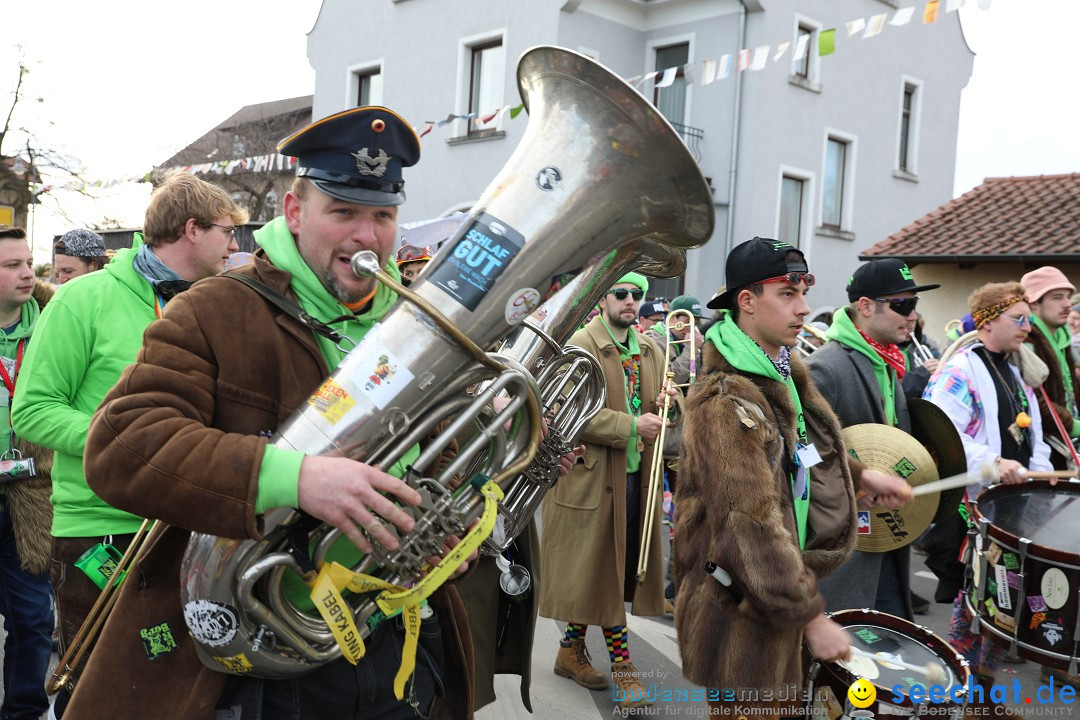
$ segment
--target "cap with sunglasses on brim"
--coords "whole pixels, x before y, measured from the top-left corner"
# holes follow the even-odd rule
[[[764,281],[787,277],[793,273],[803,276],[808,286],[814,284],[813,276],[809,274],[804,254],[789,243],[767,238],[755,237],[750,240],[735,246],[728,255],[726,262],[727,289],[713,298],[706,306],[711,309],[729,309],[740,291],[747,286]],[[787,254],[792,251],[798,254],[798,261],[788,263]]]
[[[421,247],[410,245],[404,245],[397,251],[396,258],[396,262],[399,268],[404,265],[409,263],[427,261],[432,259],[434,255],[433,249],[429,247]]]
[[[917,285],[906,263],[899,259],[889,258],[870,261],[858,267],[849,280],[846,289],[849,301],[853,303],[863,296],[873,299],[906,292],[917,292],[939,288],[940,284]]]
[[[418,136],[409,124],[398,115],[385,107],[370,106],[347,110],[316,121],[281,141],[276,148],[280,154],[297,158],[297,176],[306,178],[326,195],[342,201],[369,206],[393,206],[402,204],[405,199],[402,169],[414,165],[420,158],[420,144]]]

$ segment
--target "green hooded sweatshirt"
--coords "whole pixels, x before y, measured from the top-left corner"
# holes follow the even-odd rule
[[[54,516],[52,531],[54,537],[87,537],[136,532],[142,519],[106,504],[87,486],[83,472],[83,454],[92,415],[125,368],[133,362],[142,346],[143,331],[157,318],[155,295],[149,283],[132,268],[137,249],[122,249],[104,269],[74,279],[62,285],[42,313],[26,353],[11,416],[16,432],[26,440],[55,450],[52,475]]]
[[[1066,353],[1071,352],[1071,336],[1066,325],[1062,326],[1052,333],[1038,314],[1032,313],[1030,317],[1032,325],[1043,334],[1055,352],[1063,380],[1066,400],[1065,405],[1074,416],[1072,427],[1069,433],[1071,437],[1080,437],[1080,418],[1076,418],[1077,410],[1074,400],[1074,386],[1067,362]]]
[[[17,392],[22,393],[27,375],[24,371],[26,367],[25,356],[30,344],[28,340],[36,328],[41,312],[36,300],[32,298],[21,306],[20,319],[10,333],[0,332],[0,355],[11,360],[10,367],[5,368],[10,379],[14,374]],[[4,409],[5,420],[10,420],[11,402],[10,394],[5,384],[0,390],[0,400]],[[21,367],[16,367],[18,363],[19,346],[22,341],[27,341],[23,347],[24,358]],[[11,450],[9,442],[5,442],[0,452]]]
[[[834,314],[834,320],[826,334],[827,338],[836,341],[861,353],[871,361],[882,396],[884,413],[889,425],[896,426],[897,422],[895,403],[895,390],[896,374],[877,352],[862,336],[851,319],[847,307],[840,307]]]

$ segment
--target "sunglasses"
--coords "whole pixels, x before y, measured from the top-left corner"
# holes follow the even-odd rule
[[[617,301],[622,301],[626,300],[627,296],[631,296],[633,300],[638,301],[642,299],[644,295],[644,291],[640,289],[634,289],[619,288],[615,289],[609,290],[609,294],[613,294]]]
[[[907,316],[916,309],[919,298],[915,297],[912,298],[895,298],[891,299],[877,298],[870,298],[876,302],[888,304],[891,310],[901,316]]]
[[[1029,315],[1024,315],[1017,317],[1006,315],[1000,316],[1013,322],[1018,328],[1022,328],[1026,325],[1031,326],[1031,321]]]
[[[803,282],[809,287],[814,285],[816,281],[815,275],[809,273],[791,272],[780,276],[764,279],[756,282],[762,283],[785,282],[793,286],[797,286]]]
[[[397,262],[402,263],[426,259],[430,259],[433,254],[430,249],[426,247],[408,246],[404,246],[397,252]]]

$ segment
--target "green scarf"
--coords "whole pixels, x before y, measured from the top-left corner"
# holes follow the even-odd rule
[[[283,217],[277,217],[254,233],[255,240],[266,252],[271,262],[292,275],[291,286],[304,310],[322,322],[329,322],[343,316],[351,316],[348,320],[335,322],[335,329],[358,344],[369,329],[387,313],[397,299],[397,294],[380,284],[368,311],[360,315],[355,315],[327,290],[299,253],[296,242]],[[316,333],[316,341],[331,371],[337,366],[350,348],[343,352],[330,340]],[[393,278],[400,280],[400,275],[394,262],[390,260],[384,268]]]
[[[1070,350],[1071,344],[1071,336],[1066,325],[1062,326],[1052,333],[1041,317],[1034,313],[1030,315],[1031,324],[1042,333],[1056,353],[1064,384],[1065,392],[1065,405],[1073,415],[1077,416],[1077,410],[1074,393],[1074,386],[1067,362],[1067,354]]]
[[[840,307],[834,314],[834,320],[826,334],[827,338],[836,341],[861,353],[871,361],[882,396],[883,407],[887,423],[892,426],[897,426],[895,403],[895,374],[876,350],[867,343],[850,318],[847,307]]]
[[[792,377],[782,378],[772,361],[760,346],[741,330],[728,311],[724,310],[706,334],[706,340],[711,342],[731,365],[741,371],[780,382],[786,386],[793,403],[796,421],[797,443],[802,446],[807,445],[807,435],[801,400]],[[805,549],[808,511],[810,500],[810,483],[808,475],[805,496],[795,494],[795,476],[789,472],[794,510],[798,533],[800,549]],[[790,467],[795,467],[799,461],[793,452]]]
[[[641,463],[641,452],[638,448],[637,419],[640,412],[640,403],[637,411],[632,407],[630,398],[626,391],[624,383],[624,398],[626,406],[626,412],[633,418],[631,433],[626,451],[627,465],[627,473],[639,472]],[[600,314],[599,319],[620,354],[620,364],[624,364],[632,357],[637,355],[640,359],[640,345],[634,327],[629,328],[626,347],[614,337],[604,318]],[[641,379],[640,360],[637,381],[637,391],[640,397],[641,389]]]

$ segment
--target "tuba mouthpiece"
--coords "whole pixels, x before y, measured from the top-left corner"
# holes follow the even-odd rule
[[[380,268],[378,258],[375,252],[368,250],[362,250],[353,255],[350,262],[350,267],[352,271],[357,277],[366,278],[374,277]]]

